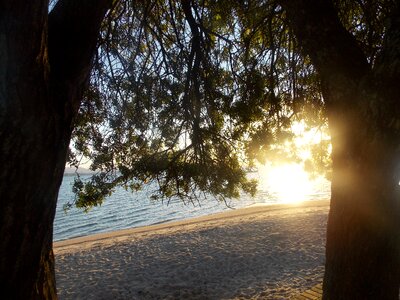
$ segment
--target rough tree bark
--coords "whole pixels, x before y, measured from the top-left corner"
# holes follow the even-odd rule
[[[345,30],[339,21],[336,10],[330,1],[320,1],[293,0],[281,2],[287,13],[288,19],[305,54],[309,55],[320,76],[323,94],[327,109],[329,126],[331,132],[333,169],[331,205],[327,233],[326,258],[323,292],[323,299],[399,299],[400,261],[399,232],[400,228],[399,153],[400,136],[399,129],[399,116],[400,92],[398,83],[400,67],[399,7],[393,7],[392,24],[388,29],[381,57],[371,66],[352,35]]]
[[[53,223],[58,192],[62,179],[74,119],[77,113],[82,94],[87,82],[101,21],[112,4],[112,0],[68,0],[60,0],[48,16],[48,1],[12,1],[0,0],[0,202],[0,291],[10,299],[57,299],[54,271],[54,260],[52,251]]]

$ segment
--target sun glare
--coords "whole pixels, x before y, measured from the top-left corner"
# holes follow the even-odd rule
[[[287,163],[277,164],[280,162],[272,160],[273,164],[270,164],[258,166],[259,184],[259,188],[268,194],[272,200],[282,203],[294,203],[306,200],[316,196],[320,191],[321,187],[327,183],[322,177],[318,177],[313,180],[309,179],[309,174],[304,170],[302,165],[297,163]],[[304,122],[293,122],[291,129],[294,135],[293,143],[294,142],[296,154],[301,160],[305,161],[311,158],[312,147],[322,142],[330,141],[330,138],[322,128],[310,128],[306,126]]]
[[[285,164],[277,166],[262,166],[259,168],[260,184],[260,188],[266,190],[274,198],[278,200],[282,203],[294,203],[304,201],[313,190],[313,182],[308,178],[308,174],[304,171],[301,165],[295,164]]]

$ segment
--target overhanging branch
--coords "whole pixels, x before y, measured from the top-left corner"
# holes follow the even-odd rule
[[[337,13],[331,1],[305,0],[281,0],[280,2],[286,12],[289,23],[293,30],[305,54],[309,55],[314,65],[320,74],[322,80],[326,83],[331,82],[333,76],[337,77],[340,76],[345,80],[350,80],[357,85],[362,78],[368,73],[370,68],[365,55],[362,51],[354,37],[344,28],[339,19]]]

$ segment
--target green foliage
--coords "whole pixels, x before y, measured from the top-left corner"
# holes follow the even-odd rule
[[[118,184],[133,191],[140,189],[143,183],[158,182],[158,191],[153,195],[155,199],[177,197],[191,201],[204,192],[221,199],[240,196],[240,190],[251,194],[255,192],[256,183],[247,179],[245,170],[257,160],[263,162],[273,159],[300,161],[291,127],[294,121],[301,121],[310,127],[326,128],[326,117],[319,79],[308,57],[303,55],[294,36],[289,28],[284,11],[275,1],[194,1],[155,0],[151,1],[120,1],[104,22],[100,38],[97,58],[92,72],[90,89],[86,93],[74,133],[70,160],[77,164],[82,156],[89,158],[98,174],[88,182],[76,181],[77,205],[86,209],[101,202]],[[373,61],[379,51],[384,28],[383,22],[387,13],[385,1],[350,1],[337,1],[338,11],[345,27],[356,36],[370,60]],[[313,158],[305,162],[306,169],[314,173],[330,169],[329,140],[312,146]],[[380,13],[373,15],[375,8]]]
[[[104,173],[101,173],[96,175],[92,176],[91,180],[87,182],[83,182],[79,176],[74,179],[73,191],[76,196],[75,205],[79,208],[83,208],[85,212],[88,212],[92,207],[101,205],[107,195],[108,197],[112,192],[112,184],[108,183]],[[66,210],[70,207],[68,205],[63,208]]]

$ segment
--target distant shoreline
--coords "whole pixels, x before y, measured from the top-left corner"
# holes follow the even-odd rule
[[[81,168],[81,167],[77,169],[73,167],[66,167],[64,171],[64,176],[73,176],[77,174],[82,175],[91,175],[95,174],[95,171],[90,170],[85,168]]]
[[[72,174],[66,174],[60,188],[54,227],[54,242],[92,234],[135,227],[139,227],[180,220],[194,218],[205,215],[209,215],[228,210],[231,206],[237,209],[254,205],[260,205],[280,204],[284,203],[284,199],[293,199],[286,196],[282,198],[278,195],[270,192],[265,186],[259,189],[254,197],[244,194],[237,199],[227,199],[228,204],[217,201],[211,197],[193,205],[185,205],[175,198],[170,201],[152,201],[149,196],[157,190],[156,184],[148,184],[138,191],[133,193],[121,187],[117,187],[112,195],[105,200],[101,206],[94,207],[87,215],[79,209],[73,206],[66,215],[64,208],[64,204],[73,203],[76,196],[72,188],[78,175]],[[324,184],[316,184],[311,192],[303,196],[302,200],[312,200],[327,199],[331,196],[329,190]],[[82,181],[90,180],[91,175],[80,174]]]

